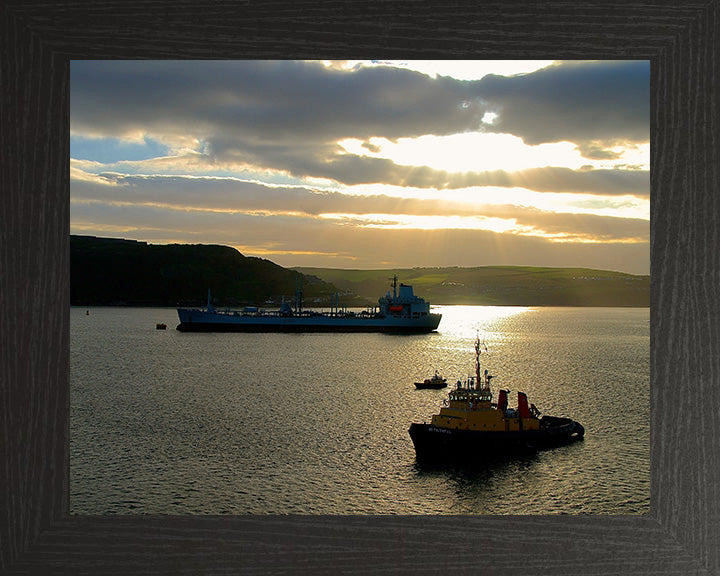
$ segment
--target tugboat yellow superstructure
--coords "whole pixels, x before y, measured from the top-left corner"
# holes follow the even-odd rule
[[[495,404],[490,384],[492,377],[486,369],[482,377],[480,373],[480,343],[478,338],[475,345],[476,355],[475,376],[469,376],[465,383],[458,381],[456,386],[449,394],[438,414],[433,415],[430,423],[412,423],[409,431],[419,460],[459,456],[465,459],[475,459],[485,454],[534,449],[571,442],[583,438],[584,430],[581,424],[569,418],[543,416],[534,404],[529,404],[526,393],[518,392],[517,408],[508,408],[508,390],[500,390]]]

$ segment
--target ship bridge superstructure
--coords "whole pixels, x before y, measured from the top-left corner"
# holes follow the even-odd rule
[[[386,295],[378,300],[379,307],[381,315],[403,318],[420,318],[430,315],[430,304],[423,298],[416,296],[411,285],[401,284],[397,285],[397,276],[393,276],[393,280],[392,291],[388,291]]]

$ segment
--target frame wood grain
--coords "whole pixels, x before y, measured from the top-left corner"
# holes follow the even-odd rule
[[[475,573],[712,575],[720,573],[720,446],[718,428],[720,405],[720,268],[718,255],[719,174],[720,0],[664,1],[452,1],[444,3],[379,1],[295,2],[117,0],[48,2],[5,0],[0,10],[0,566],[4,574],[238,574]],[[651,211],[651,513],[645,516],[265,517],[69,516],[69,63],[70,59],[165,58],[288,58],[537,58],[650,59],[652,80]]]

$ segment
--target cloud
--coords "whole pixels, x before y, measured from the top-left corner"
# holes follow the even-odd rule
[[[574,170],[562,167],[544,167],[515,171],[499,170],[479,172],[453,172],[432,169],[426,166],[404,166],[387,159],[350,155],[339,155],[322,158],[312,158],[293,155],[286,158],[285,165],[297,177],[307,179],[328,179],[349,186],[380,184],[396,186],[445,190],[487,186],[498,187],[520,187],[543,192],[562,192],[608,196],[624,196],[629,195],[648,199],[650,190],[649,170],[591,169]],[[88,166],[92,165],[95,172],[108,171],[147,174],[171,174],[182,170],[186,174],[206,175],[221,172],[209,158],[203,154],[187,153],[176,157],[167,157],[139,162],[126,161],[103,165],[96,163],[83,162]],[[238,163],[233,165],[237,174],[245,173],[249,178],[253,172],[262,171],[263,167],[250,164],[241,164],[238,156]],[[267,178],[273,169],[267,168]],[[229,173],[227,165],[224,172]]]
[[[333,70],[315,62],[269,61],[170,62],[166,61],[116,62],[72,61],[71,72],[73,97],[71,103],[72,127],[74,131],[109,136],[121,136],[141,131],[183,134],[188,131],[210,140],[219,154],[225,143],[240,138],[252,145],[268,141],[287,144],[331,142],[346,136],[368,137],[381,133],[391,138],[422,133],[452,133],[466,129],[473,113],[458,106],[468,95],[466,83],[448,78],[432,79],[420,73],[396,68],[362,68],[353,72]]]
[[[388,194],[354,192],[350,194],[335,190],[323,190],[302,186],[272,185],[265,183],[234,178],[129,175],[113,173],[86,174],[77,168],[72,168],[72,199],[77,200],[94,200],[106,202],[155,203],[181,208],[192,207],[221,211],[276,211],[299,212],[312,215],[324,213],[389,213],[427,215],[475,215],[479,210],[502,211],[503,217],[513,217],[513,212],[525,209],[521,206],[489,204],[483,190],[465,190],[461,199],[443,199],[441,190],[436,198],[401,198]],[[579,196],[569,204],[578,208],[601,209],[624,207],[624,200],[616,201],[610,198]]]
[[[394,166],[392,162],[345,155],[336,142],[348,137],[366,141],[375,136],[391,140],[429,135],[446,135],[481,130],[519,135],[527,143],[574,141],[584,153],[596,158],[611,144],[649,141],[649,66],[647,62],[610,62],[558,65],[514,77],[488,76],[473,82],[444,77],[433,78],[414,71],[389,67],[359,68],[351,71],[328,68],[318,62],[260,61],[175,62],[171,61],[114,62],[72,61],[71,129],[77,135],[138,138],[138,133],[166,146],[202,148],[212,163],[252,164],[262,168],[284,170],[299,176],[328,177],[347,184],[386,179],[396,183],[439,180],[442,176],[425,170]],[[498,115],[492,125],[481,122],[488,112]]]
[[[620,142],[649,142],[650,94],[650,67],[648,61],[563,63],[545,68],[532,74],[513,77],[487,76],[480,83],[483,97],[499,116],[487,130],[518,135],[528,144],[567,141],[577,142],[587,153],[590,143],[595,143],[594,149],[597,154],[597,143],[604,142],[610,145]]]
[[[193,230],[198,223],[187,224],[187,214],[195,214],[200,222],[206,222],[210,215],[218,218],[235,217],[243,219],[243,232],[248,233],[248,222],[260,222],[278,229],[287,230],[301,223],[300,237],[307,241],[311,233],[324,234],[335,225],[342,225],[346,231],[351,227],[375,226],[381,228],[405,220],[422,217],[422,222],[451,222],[455,216],[464,226],[489,219],[509,221],[508,229],[516,228],[524,235],[553,235],[560,239],[572,239],[590,242],[648,242],[648,220],[592,214],[561,213],[525,206],[506,204],[488,204],[479,197],[473,202],[446,201],[441,199],[400,198],[382,194],[350,195],[335,191],[321,191],[302,187],[272,186],[256,182],[217,178],[155,177],[106,174],[90,178],[73,179],[72,204],[90,206],[99,213],[100,206],[112,206],[117,211],[151,210],[158,215],[153,225],[173,229]]]
[[[433,169],[426,166],[403,166],[386,159],[346,155],[332,157],[322,161],[304,158],[301,163],[292,164],[288,158],[288,164],[296,175],[329,178],[349,186],[355,185],[381,183],[419,188],[454,189],[479,186],[514,187],[519,186],[538,191],[584,193],[608,195],[634,195],[640,197],[649,197],[649,172],[644,170],[573,170],[561,167],[535,168],[513,172],[502,170],[479,172],[451,172]]]

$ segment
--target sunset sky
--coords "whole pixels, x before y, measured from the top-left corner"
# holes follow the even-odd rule
[[[166,243],[223,244],[286,266],[349,268],[511,265],[592,267],[648,275],[650,198],[649,63],[644,61],[75,61],[71,62],[71,233]]]

